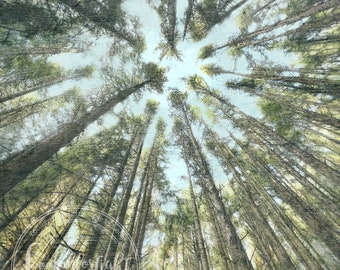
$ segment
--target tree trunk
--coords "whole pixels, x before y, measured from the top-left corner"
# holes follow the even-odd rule
[[[273,31],[273,30],[284,26],[293,24],[305,18],[323,11],[333,7],[336,5],[336,1],[332,0],[328,0],[330,1],[325,1],[317,4],[310,7],[306,10],[297,15],[293,16],[289,16],[285,19],[274,23],[274,24],[266,26],[249,33],[243,34],[221,46],[214,49],[216,51],[228,47],[235,46],[239,48],[242,48],[251,44],[254,39],[255,41],[258,36],[267,32]]]
[[[202,188],[207,199],[208,207],[212,207],[213,212],[212,215],[216,215],[216,218],[218,222],[217,224],[220,228],[226,241],[224,244],[226,245],[226,250],[228,250],[231,263],[233,269],[253,269],[248,257],[232,223],[226,211],[225,206],[220,196],[209,169],[208,164],[194,135],[191,129],[190,121],[189,121],[185,105],[182,105],[181,110],[185,121],[188,134],[188,138],[193,146],[197,156],[197,165],[202,171],[202,179],[199,179],[199,184]],[[182,147],[186,147],[183,144]]]
[[[35,92],[36,91],[47,88],[53,85],[61,83],[66,80],[75,79],[76,79],[82,76],[79,75],[75,76],[67,77],[55,79],[49,82],[45,82],[46,78],[43,80],[33,84],[33,86],[23,91],[11,94],[4,97],[0,98],[0,102],[5,102],[24,95]]]
[[[208,270],[210,269],[209,265],[208,256],[206,250],[205,242],[203,237],[200,219],[199,217],[198,208],[196,204],[196,200],[190,175],[188,172],[189,189],[191,198],[192,207],[194,212],[194,225],[196,238],[198,242],[198,248],[196,251],[197,255],[199,259],[199,262],[201,266],[200,270]]]
[[[87,126],[96,120],[118,104],[150,82],[151,79],[122,91],[91,111],[86,113],[76,122],[64,124],[59,132],[39,142],[33,147],[24,151],[13,159],[0,167],[1,184],[0,191],[0,197],[4,196],[9,191],[15,186],[20,183],[33,171],[59,151],[59,149],[65,146],[86,129]]]
[[[112,205],[116,192],[122,180],[125,171],[127,166],[128,160],[130,157],[133,145],[134,145],[138,131],[138,128],[134,134],[131,140],[122,162],[118,169],[117,168],[118,174],[116,180],[113,184],[102,211],[103,213],[108,214]],[[84,255],[83,262],[88,262],[92,261],[94,256],[102,234],[102,229],[106,223],[107,217],[102,215],[100,219],[97,224],[99,225],[94,228],[94,239],[98,239],[98,241],[91,241]],[[91,264],[87,264],[82,268],[85,270],[91,269]]]
[[[124,194],[122,200],[122,204],[119,211],[115,228],[113,228],[113,233],[105,254],[104,262],[114,262],[115,257],[118,246],[120,242],[120,237],[124,222],[127,210],[128,210],[128,204],[130,200],[132,190],[136,175],[139,164],[144,142],[145,132],[141,139],[140,143],[134,163],[132,171],[130,174]],[[113,242],[114,239],[114,244]]]
[[[123,256],[127,256],[127,260],[122,260],[120,267],[121,270],[125,270],[126,268],[130,269],[130,265],[134,264],[135,257],[139,255],[137,254],[133,254],[138,251],[137,250],[136,244],[137,240],[137,236],[133,233],[136,229],[137,223],[136,221],[138,216],[139,211],[138,213],[139,206],[141,203],[142,195],[144,192],[146,188],[147,182],[147,177],[148,171],[149,170],[145,169],[142,176],[141,180],[141,184],[139,190],[134,206],[132,213],[132,215],[129,222],[128,234],[132,239],[131,238],[132,242],[125,238],[125,241],[123,245],[122,252]],[[135,245],[131,246],[131,244],[132,243]]]
[[[238,185],[239,189],[234,191],[240,202],[245,202],[243,201],[249,202],[250,206],[249,211],[245,210],[245,214],[249,217],[246,221],[253,224],[254,235],[256,235],[262,247],[266,249],[265,253],[267,260],[271,258],[271,252],[267,249],[267,245],[271,246],[271,250],[275,253],[277,258],[276,267],[291,269],[294,269],[295,267],[286,251],[282,246],[267,220],[259,209],[255,202],[252,192],[253,189],[250,185],[248,179],[242,181],[242,177],[239,172],[235,169],[237,166],[240,168],[239,164],[232,164],[233,153],[225,143],[221,144],[218,140],[216,134],[209,130],[208,133],[213,138],[214,142],[218,149],[214,153],[217,157],[224,168],[228,168],[226,175],[230,172],[233,174],[234,178]],[[262,233],[266,238],[261,238]],[[242,171],[246,171],[244,167]],[[242,193],[239,195],[239,190]],[[245,203],[244,204],[242,208],[244,208]]]

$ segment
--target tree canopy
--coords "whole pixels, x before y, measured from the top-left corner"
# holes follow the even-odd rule
[[[340,10],[335,0],[300,1],[296,0],[189,0],[185,1],[167,0],[2,0],[0,6],[0,269],[110,269],[189,270],[336,269],[340,263],[340,214],[339,210],[340,182],[340,83],[339,72]]]

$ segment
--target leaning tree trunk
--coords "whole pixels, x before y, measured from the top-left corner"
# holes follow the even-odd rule
[[[1,98],[0,99],[0,103],[5,102],[24,95],[38,91],[42,89],[45,89],[53,85],[61,83],[64,81],[69,80],[76,79],[82,76],[80,75],[77,75],[73,76],[67,76],[60,78],[52,78],[51,81],[46,81],[46,77],[41,80],[36,82],[31,83],[34,84],[30,87],[20,92],[15,92],[17,93],[10,94]],[[20,86],[21,85],[16,85],[16,87]]]
[[[138,131],[138,127],[130,142],[121,164],[117,170],[118,174],[116,180],[113,184],[111,188],[103,209],[102,212],[108,214],[113,203],[114,198],[117,190],[122,180],[125,171],[128,164],[128,159],[130,158],[132,149],[136,139]],[[96,251],[97,247],[100,243],[98,242],[101,237],[102,230],[107,220],[107,216],[102,215],[98,222],[97,221],[98,226],[95,226],[94,231],[94,238],[99,240],[97,241],[91,241],[84,255],[84,262],[88,262],[92,261]],[[82,268],[85,270],[90,269],[91,265],[87,264]]]
[[[190,140],[195,152],[197,156],[195,161],[202,172],[202,179],[198,182],[203,189],[206,195],[207,203],[211,203],[214,213],[211,214],[216,216],[218,221],[218,225],[221,229],[226,239],[226,250],[228,250],[232,266],[232,269],[251,269],[253,268],[250,262],[242,244],[236,232],[235,228],[230,219],[226,211],[225,205],[219,195],[219,193],[212,176],[210,172],[208,164],[194,135],[188,117],[186,109],[183,104],[181,110],[185,121],[188,134],[188,139]]]
[[[207,252],[205,243],[202,232],[201,224],[199,216],[198,209],[194,192],[191,178],[189,172],[188,174],[189,188],[191,200],[192,208],[194,212],[194,223],[195,235],[198,243],[198,247],[196,251],[199,259],[199,263],[201,266],[201,270],[208,270],[210,269],[209,264]]]
[[[273,23],[275,24],[265,26],[261,28],[249,33],[243,34],[235,38],[223,45],[215,48],[214,51],[216,51],[228,47],[237,46],[238,48],[242,48],[246,46],[251,45],[254,40],[260,35],[270,32],[278,28],[295,23],[305,18],[323,11],[335,6],[337,1],[333,0],[328,1],[324,1],[310,7],[306,10],[297,15],[289,17],[283,20]]]
[[[235,158],[230,148],[225,144],[220,143],[217,138],[217,134],[208,129],[208,133],[217,147],[214,154],[219,160],[223,167],[229,169],[225,171],[227,175],[230,171],[238,185],[238,190],[234,191],[240,202],[245,201],[249,202],[250,209],[249,211],[245,210],[245,215],[248,216],[247,223],[251,224],[253,230],[258,239],[256,240],[261,243],[261,247],[265,249],[266,258],[270,259],[270,255],[274,252],[277,258],[276,266],[289,269],[294,269],[295,267],[289,256],[278,239],[267,220],[256,204],[253,194],[253,189],[247,178],[243,181],[241,175],[235,168],[241,166],[237,164],[232,163]],[[271,246],[271,250],[267,248],[268,244]],[[261,234],[265,235],[264,239],[261,238]]]
[[[111,239],[105,253],[104,262],[114,262],[115,257],[118,246],[120,242],[120,237],[126,215],[128,208],[128,204],[130,200],[132,190],[140,160],[144,142],[145,132],[140,142],[139,148],[133,165],[132,172],[130,173],[126,188],[123,195],[122,202],[118,215],[116,225],[113,229],[113,233],[112,234]]]
[[[85,130],[88,125],[95,121],[114,107],[121,102],[150,82],[152,80],[149,80],[126,89],[122,91],[91,111],[83,114],[78,121],[71,123],[64,124],[61,128],[59,132],[39,142],[33,147],[31,149],[27,149],[10,161],[0,167],[1,186],[0,189],[0,198],[8,192],[15,186],[23,181],[27,176],[51,157],[58,152],[61,148],[65,146]]]
[[[340,240],[340,235],[333,230],[334,226],[338,226],[333,222],[329,221],[326,216],[321,216],[317,211],[312,209],[310,205],[297,195],[294,190],[288,189],[281,181],[282,178],[278,178],[278,176],[272,172],[270,168],[262,162],[248,149],[243,145],[240,141],[233,137],[234,141],[247,153],[253,162],[256,162],[255,166],[261,170],[261,172],[268,174],[271,181],[272,186],[276,192],[280,195],[283,200],[290,205],[299,215],[309,227],[310,230],[314,233],[316,237],[322,240],[333,253],[337,257],[340,253],[339,246],[334,243]]]

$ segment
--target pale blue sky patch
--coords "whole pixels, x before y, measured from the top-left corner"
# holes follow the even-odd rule
[[[129,16],[138,16],[141,26],[141,30],[145,39],[146,49],[142,56],[143,62],[154,62],[162,67],[167,68],[167,76],[168,80],[165,84],[165,90],[163,94],[145,91],[138,101],[132,96],[121,104],[117,105],[111,112],[102,117],[100,125],[96,122],[90,125],[85,132],[87,136],[92,135],[104,128],[108,128],[117,122],[117,113],[126,108],[137,115],[143,112],[147,100],[156,98],[160,103],[159,109],[148,135],[146,145],[151,145],[155,132],[155,124],[159,116],[167,122],[168,139],[171,144],[174,137],[171,133],[172,123],[171,109],[168,99],[168,95],[172,88],[177,88],[182,91],[187,91],[185,79],[192,75],[197,74],[203,77],[211,88],[219,89],[221,94],[246,113],[258,118],[262,117],[261,111],[257,106],[257,98],[251,96],[240,91],[229,89],[225,86],[225,81],[238,78],[230,75],[210,77],[202,72],[201,66],[214,63],[229,71],[244,72],[248,71],[248,63],[244,56],[236,58],[230,55],[227,49],[219,51],[212,57],[205,60],[198,59],[200,49],[208,44],[221,45],[240,32],[237,26],[237,18],[239,10],[233,12],[230,18],[212,28],[207,37],[198,42],[194,42],[188,39],[179,40],[177,48],[181,53],[182,62],[175,58],[160,60],[160,52],[157,48],[160,42],[164,41],[160,27],[160,19],[156,11],[145,0],[129,0],[124,2],[123,7]],[[103,78],[100,74],[100,69],[105,66],[117,67],[117,58],[109,57],[109,50],[114,40],[107,36],[91,39],[87,33],[86,38],[93,42],[89,50],[81,54],[61,54],[51,57],[51,60],[59,63],[67,69],[79,68],[79,66],[93,65],[97,71],[91,79],[84,79],[77,83],[85,95],[103,86]],[[187,174],[184,162],[180,157],[180,150],[169,146],[166,174],[173,188],[180,190],[188,186],[185,182],[180,178]],[[188,1],[177,0],[177,29],[181,37],[184,25],[179,21],[184,18],[184,12]],[[275,50],[267,55],[283,64],[290,62],[295,59],[292,55],[288,55],[279,50]],[[219,183],[226,184],[227,178],[217,164],[217,160],[211,160],[213,173]],[[223,137],[228,137],[228,130],[238,134],[227,121],[223,127],[217,125],[213,128]],[[203,104],[195,94],[190,91],[189,98],[189,103],[199,107],[202,113],[206,113]],[[255,61],[260,62],[264,57],[252,51]],[[75,82],[69,81],[63,85],[63,89],[69,88]],[[157,5],[158,1],[152,1]]]

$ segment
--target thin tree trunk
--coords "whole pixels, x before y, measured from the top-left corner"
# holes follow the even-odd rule
[[[59,79],[54,79],[53,81],[45,83],[44,82],[40,82],[42,83],[40,86],[38,81],[38,85],[35,85],[23,91],[11,94],[4,97],[0,98],[0,102],[5,102],[13,99],[27,94],[32,93],[39,90],[50,87],[50,86],[61,83],[66,80],[76,79],[77,78],[82,76],[78,75],[76,76],[66,77]]]
[[[255,202],[255,200],[251,191],[253,190],[249,183],[247,178],[244,182],[239,172],[235,169],[237,165],[231,163],[231,157],[235,156],[226,144],[221,145],[217,139],[217,135],[210,130],[209,129],[209,133],[213,139],[215,144],[218,148],[218,152],[214,151],[224,168],[228,167],[228,171],[225,173],[231,172],[238,185],[241,192],[242,196],[238,195],[238,190],[235,190],[234,192],[241,202],[245,200],[250,203],[250,211],[245,210],[245,214],[253,216],[255,218],[248,218],[247,221],[249,223],[256,223],[251,227],[255,230],[254,233],[255,235],[259,236],[258,242],[266,241],[260,245],[266,249],[265,253],[267,258],[270,258],[271,252],[267,250],[266,245],[267,244],[272,247],[273,252],[277,255],[277,267],[280,267],[290,269],[296,268],[286,251],[282,246],[280,242],[277,238],[275,234],[267,220],[259,209]],[[265,239],[261,239],[261,234],[266,235]],[[229,157],[224,156],[223,153]]]
[[[91,111],[86,113],[76,122],[64,124],[59,132],[39,142],[33,147],[24,151],[12,160],[0,166],[1,185],[0,190],[0,197],[4,196],[9,191],[18,184],[22,182],[29,174],[41,165],[56,153],[60,150],[59,149],[65,146],[86,129],[87,126],[96,120],[118,104],[150,82],[152,81],[150,80],[144,82],[123,90],[122,91]]]
[[[336,1],[332,0],[324,1],[310,7],[306,10],[297,15],[288,17],[286,19],[276,22],[271,25],[265,26],[252,32],[244,34],[230,41],[225,44],[214,49],[216,51],[227,47],[236,46],[240,48],[247,46],[260,35],[278,28],[295,23],[305,18],[323,11],[333,7],[336,5]]]
[[[194,213],[194,223],[195,233],[198,243],[198,249],[196,252],[199,259],[199,262],[201,266],[201,270],[208,270],[210,269],[209,264],[205,243],[202,232],[201,224],[198,211],[198,208],[196,204],[196,200],[194,192],[191,178],[189,172],[188,175],[189,189],[190,193],[192,206]]]
[[[133,145],[134,145],[138,131],[137,130],[131,140],[122,162],[118,169],[118,174],[116,180],[113,184],[102,211],[103,213],[108,214],[111,207],[117,190],[122,180],[124,172],[125,172],[129,157],[130,157]],[[88,262],[92,261],[94,256],[101,237],[102,232],[102,228],[103,228],[106,222],[107,218],[106,216],[102,215],[100,219],[97,224],[99,225],[94,228],[94,239],[98,239],[98,241],[91,241],[84,256],[84,260],[82,261]],[[92,266],[90,264],[86,264],[82,269],[87,270]]]
[[[110,241],[105,253],[104,262],[114,262],[117,249],[120,242],[120,237],[126,215],[128,208],[128,204],[130,200],[132,190],[140,160],[141,155],[143,147],[145,132],[141,139],[140,143],[134,163],[132,171],[130,174],[124,194],[122,200],[122,204],[119,211],[117,219],[117,223],[114,229],[113,228],[113,233]]]
[[[228,251],[232,266],[232,269],[253,269],[248,257],[232,223],[226,211],[225,206],[220,196],[211,174],[209,170],[207,162],[201,151],[201,149],[193,134],[187,114],[186,109],[184,105],[181,106],[182,113],[185,120],[186,126],[189,134],[188,136],[194,148],[197,155],[198,160],[199,160],[197,165],[201,168],[204,178],[199,181],[199,183],[205,192],[207,200],[208,205],[210,208],[209,203],[210,203],[214,210],[216,217],[218,221],[218,225],[221,229],[226,240],[225,244]]]
[[[135,257],[139,255],[134,253],[138,252],[137,251],[136,242],[136,237],[133,233],[136,229],[136,221],[137,219],[139,206],[141,202],[142,196],[146,188],[147,183],[147,179],[148,169],[146,169],[143,173],[141,180],[141,184],[139,190],[134,206],[132,213],[132,215],[129,222],[128,235],[132,237],[132,242],[127,239],[126,239],[123,245],[122,252],[123,256],[127,256],[127,260],[122,260],[120,267],[121,270],[125,270],[126,268],[130,269],[130,265],[134,264]],[[135,244],[132,247],[131,244]]]

